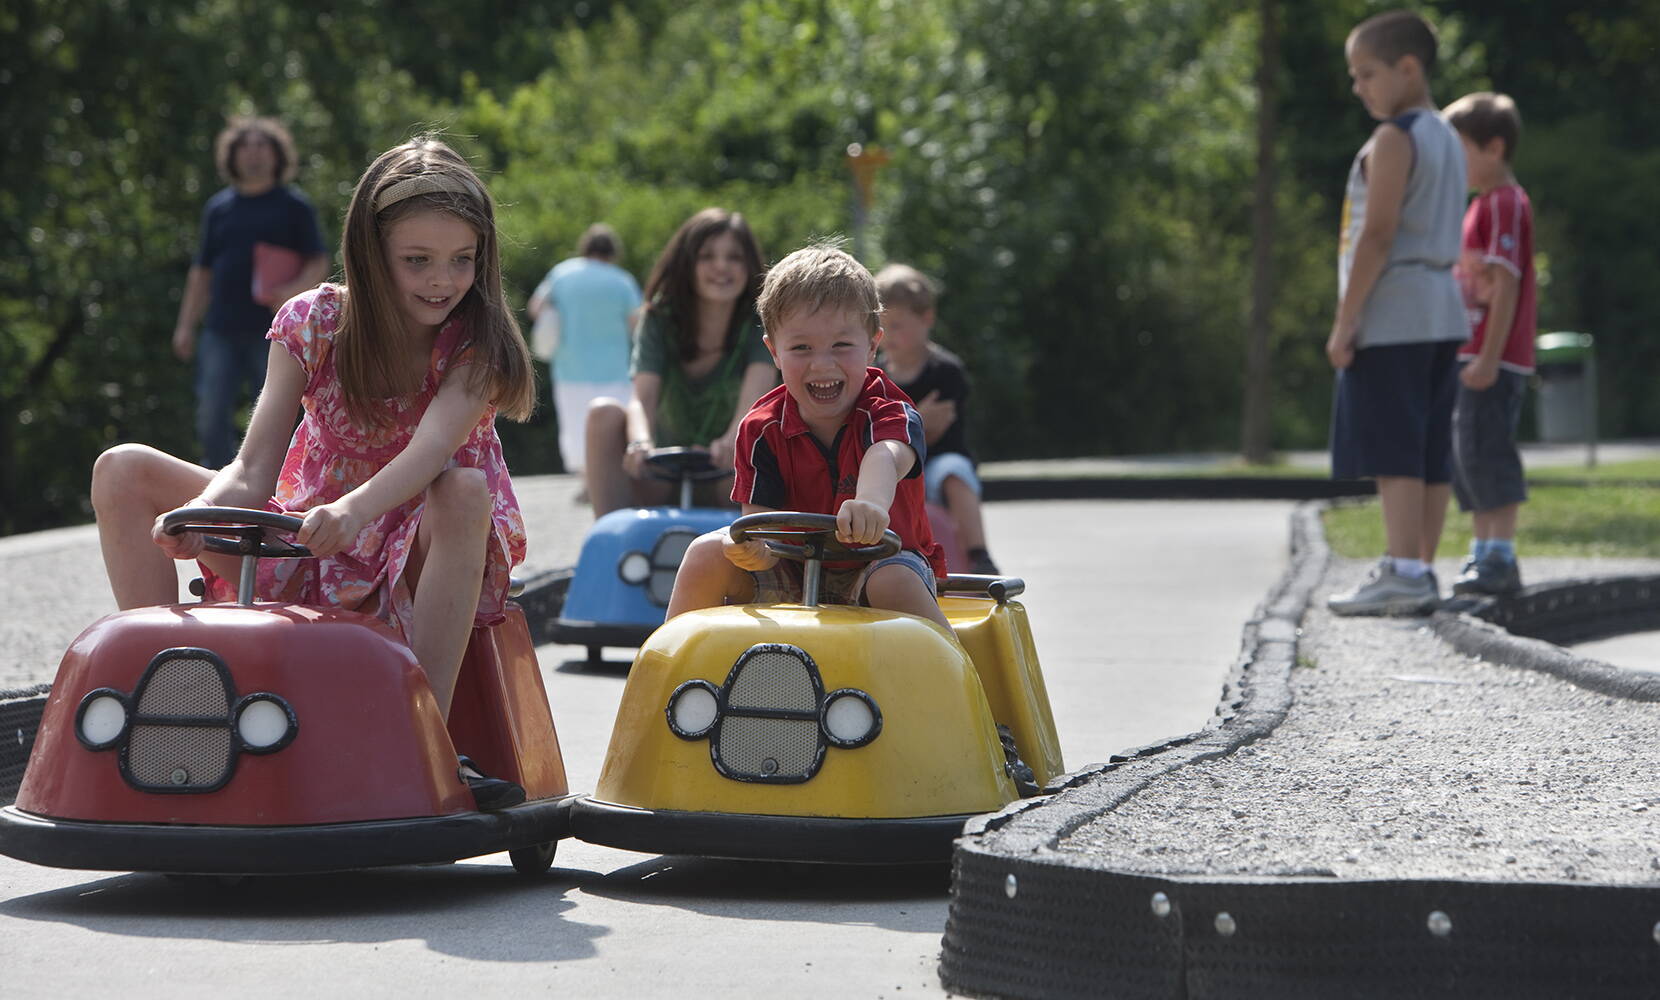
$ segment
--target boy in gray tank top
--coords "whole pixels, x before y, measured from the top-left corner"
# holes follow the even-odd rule
[[[1356,156],[1347,184],[1339,248],[1339,306],[1326,348],[1337,375],[1331,441],[1334,478],[1376,478],[1388,552],[1365,580],[1350,592],[1330,596],[1327,606],[1337,614],[1413,615],[1430,613],[1441,599],[1432,564],[1444,522],[1450,490],[1451,416],[1456,393],[1456,350],[1470,333],[1452,268],[1459,257],[1466,182],[1463,148],[1456,134],[1437,112],[1428,88],[1437,48],[1434,30],[1419,16],[1407,11],[1392,11],[1363,21],[1348,37],[1345,52],[1356,95],[1379,125]]]

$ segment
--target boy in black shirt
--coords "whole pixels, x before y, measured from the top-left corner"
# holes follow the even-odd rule
[[[883,367],[901,390],[910,396],[923,419],[927,448],[924,475],[928,502],[945,507],[957,537],[968,555],[971,573],[996,575],[1000,571],[988,553],[981,511],[981,486],[967,440],[966,401],[970,387],[962,360],[930,340],[937,290],[933,281],[915,269],[902,264],[888,264],[875,277],[883,308]]]

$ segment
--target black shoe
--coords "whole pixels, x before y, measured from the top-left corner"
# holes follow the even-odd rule
[[[1495,596],[1511,594],[1521,589],[1521,579],[1516,561],[1490,552],[1478,561],[1466,562],[1462,573],[1453,586],[1453,593],[1461,595],[1490,595]]]
[[[968,554],[970,565],[970,573],[978,575],[984,575],[1001,576],[1000,570],[984,548],[972,549]]]
[[[473,794],[478,809],[482,811],[499,810],[523,803],[526,799],[526,792],[522,786],[512,781],[486,776],[467,755],[458,755],[458,775]]]

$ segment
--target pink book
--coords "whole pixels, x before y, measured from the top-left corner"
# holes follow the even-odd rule
[[[256,242],[253,247],[253,258],[251,296],[255,302],[273,309],[283,304],[277,297],[278,291],[286,286],[298,276],[304,264],[304,255],[289,248],[266,242]]]

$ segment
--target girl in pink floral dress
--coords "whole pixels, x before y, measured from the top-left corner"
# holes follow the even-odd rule
[[[324,284],[285,303],[272,322],[267,380],[237,458],[216,473],[142,445],[121,445],[101,455],[94,468],[92,495],[112,589],[121,608],[168,604],[177,599],[172,559],[200,559],[211,598],[233,598],[237,558],[202,551],[200,534],[167,535],[160,516],[182,506],[268,507],[304,518],[296,537],[317,559],[260,561],[258,597],[359,610],[385,620],[409,642],[446,716],[472,627],[501,618],[511,568],[525,556],[524,527],[493,425],[497,413],[524,420],[534,403],[530,358],[502,293],[492,199],[467,162],[439,140],[425,136],[384,153],[369,167],[354,191],[342,240],[345,286]],[[480,776],[465,764],[462,771],[482,804],[506,805],[517,785]],[[148,534],[155,545],[132,544]]]

